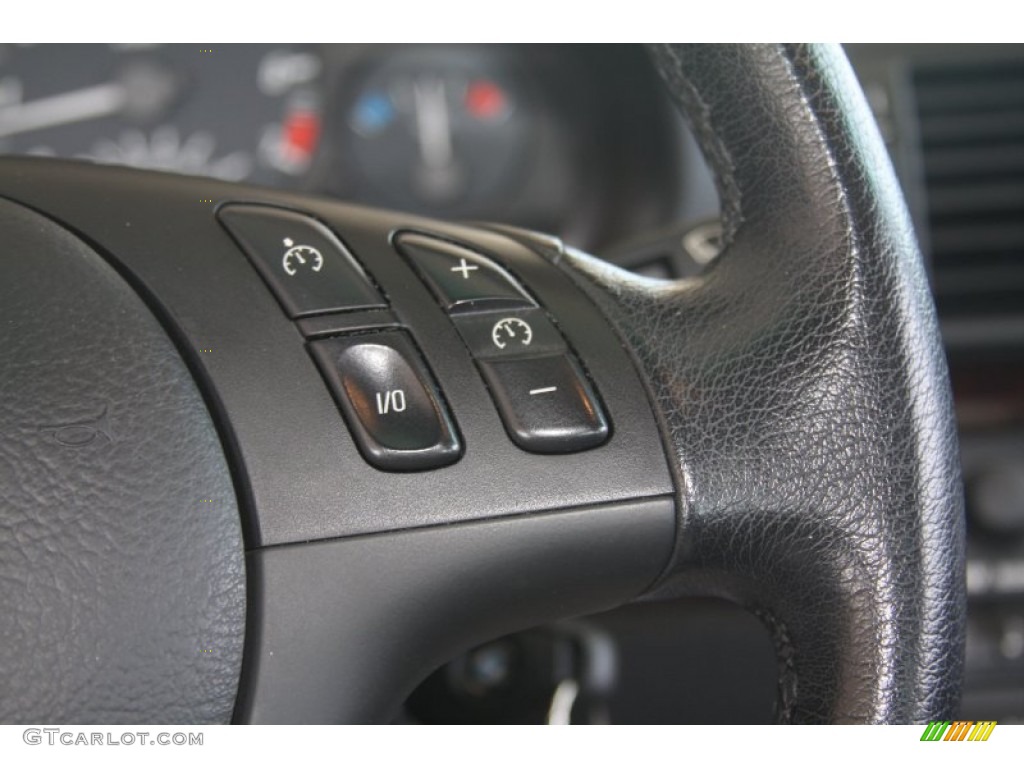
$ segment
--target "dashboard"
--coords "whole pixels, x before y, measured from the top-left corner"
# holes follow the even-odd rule
[[[261,184],[450,219],[499,221],[559,235],[567,242],[649,276],[671,278],[700,274],[719,253],[716,191],[691,134],[670,104],[642,47],[629,45],[236,45],[205,47],[197,45],[2,45],[0,49],[0,154],[52,155]],[[1024,46],[848,46],[850,56],[889,148],[929,265],[955,390],[968,504],[969,638],[963,718],[1024,722],[1024,229]],[[723,602],[690,601],[660,605],[636,605],[567,625],[542,628],[475,649],[435,673],[411,698],[403,717],[412,722],[542,721],[555,711],[562,680],[577,678],[582,692],[574,716],[597,722],[769,722],[774,700],[774,655],[768,633],[753,617]]]

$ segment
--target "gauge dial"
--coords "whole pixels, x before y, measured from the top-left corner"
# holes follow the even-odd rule
[[[302,245],[294,245],[292,240],[286,238],[283,242],[288,249],[282,258],[282,267],[288,276],[295,276],[300,269],[308,269],[314,272],[319,272],[323,266],[323,256],[318,250],[310,246]]]
[[[532,139],[528,105],[518,81],[496,61],[477,50],[427,47],[400,51],[372,67],[363,77],[345,109],[344,124],[350,138],[351,162],[359,177],[375,194],[359,195],[383,204],[430,212],[451,212],[506,195],[522,178]]]
[[[504,349],[510,345],[517,347],[522,346],[529,346],[532,341],[533,333],[531,326],[526,321],[513,317],[499,320],[492,329],[492,342],[500,349]]]
[[[51,155],[215,177],[226,180],[282,185],[307,173],[319,143],[321,102],[318,83],[321,71],[320,58],[310,49],[256,45],[199,46],[5,45],[0,50],[0,153]]]

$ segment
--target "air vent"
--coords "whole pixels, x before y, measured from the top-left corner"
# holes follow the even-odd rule
[[[929,230],[936,299],[941,319],[984,321],[1020,328],[1019,318],[1024,314],[1024,58],[984,62],[963,62],[956,65],[918,66],[913,73],[928,210]]]

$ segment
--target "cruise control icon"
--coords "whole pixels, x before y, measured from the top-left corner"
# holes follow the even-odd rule
[[[323,257],[319,250],[309,245],[296,245],[291,238],[283,238],[283,244],[287,249],[282,258],[282,267],[289,276],[295,276],[300,268],[318,272],[322,269],[324,261]]]
[[[491,337],[494,344],[498,349],[504,349],[510,344],[517,346],[529,346],[532,340],[533,334],[531,326],[523,320],[514,317],[500,319],[494,326],[491,333]]]

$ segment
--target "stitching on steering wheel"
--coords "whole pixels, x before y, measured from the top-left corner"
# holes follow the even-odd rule
[[[674,92],[682,102],[682,115],[690,125],[712,173],[720,198],[723,245],[727,246],[731,243],[742,221],[741,195],[735,176],[732,156],[712,127],[713,120],[710,108],[685,73],[685,69],[673,47],[666,45],[651,46],[655,53],[654,63],[662,77],[673,84]],[[666,65],[666,60],[671,60],[671,66]]]
[[[778,663],[777,698],[777,721],[781,724],[790,724],[797,699],[798,678],[794,662],[795,650],[785,624],[773,612],[759,605],[750,604],[744,607],[764,624],[770,632]]]
[[[689,122],[714,178],[720,197],[723,243],[727,246],[732,242],[742,222],[742,198],[735,176],[733,158],[713,126],[713,116],[710,108],[685,73],[685,69],[675,49],[670,46],[653,46],[655,50],[655,64],[661,75],[675,86],[674,92],[682,103],[684,118]],[[795,650],[785,623],[766,607],[749,603],[745,608],[763,623],[769,631],[775,651],[778,667],[776,710],[778,723],[791,724],[797,698],[798,675],[794,662]],[[796,70],[793,52],[781,45],[778,50],[792,72]]]

